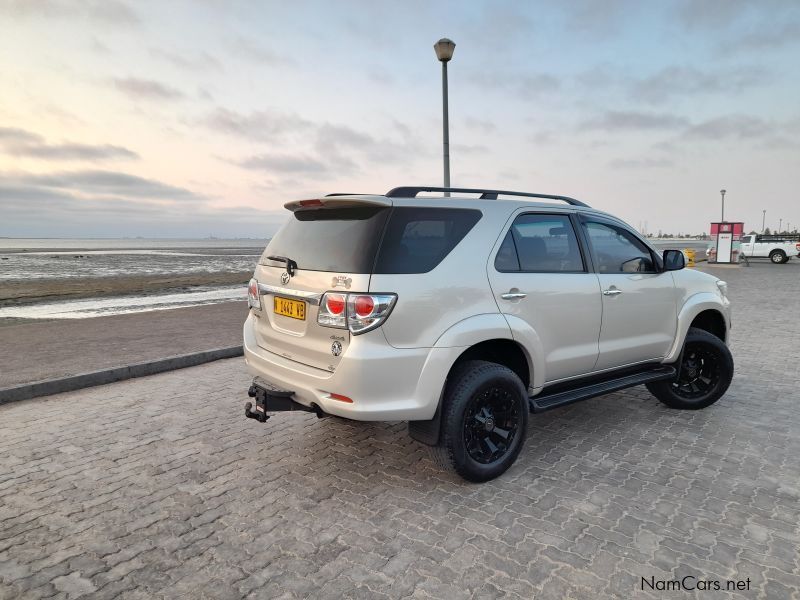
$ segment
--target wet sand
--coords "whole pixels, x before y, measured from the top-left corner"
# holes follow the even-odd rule
[[[252,271],[235,273],[226,272],[212,273],[201,273],[181,275],[124,276],[77,278],[18,280],[0,283],[0,307],[34,302],[115,296],[135,294],[149,294],[184,289],[196,286],[209,286],[246,285],[252,275]]]
[[[203,306],[83,319],[17,322],[0,328],[0,387],[8,387],[19,384],[76,374],[188,353],[242,344],[242,325],[247,315],[247,304],[243,300]]]

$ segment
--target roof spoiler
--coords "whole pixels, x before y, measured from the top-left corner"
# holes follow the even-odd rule
[[[362,206],[392,206],[392,201],[384,197],[378,196],[363,196],[344,194],[331,194],[322,198],[292,201],[284,204],[284,208],[294,212],[300,210],[306,210],[326,208],[344,208]]]

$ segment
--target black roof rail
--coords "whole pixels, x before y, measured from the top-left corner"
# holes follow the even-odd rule
[[[480,199],[497,199],[498,195],[516,196],[557,200],[562,201],[574,206],[588,207],[590,206],[576,199],[564,196],[501,190],[497,190],[466,188],[433,187],[427,186],[406,186],[394,188],[385,194],[386,197],[414,198],[421,192],[454,192],[480,194]]]

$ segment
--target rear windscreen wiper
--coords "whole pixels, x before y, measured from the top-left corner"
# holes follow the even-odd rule
[[[293,276],[297,268],[297,263],[293,260],[287,257],[279,256],[268,256],[267,259],[278,262],[284,262],[286,265],[286,270],[289,275]]]

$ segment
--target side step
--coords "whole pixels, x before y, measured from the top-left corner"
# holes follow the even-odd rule
[[[557,391],[549,393],[545,390],[540,394],[529,399],[531,412],[540,412],[623,389],[655,381],[671,379],[676,378],[677,372],[674,366],[663,365],[652,369],[586,385],[564,391]]]

